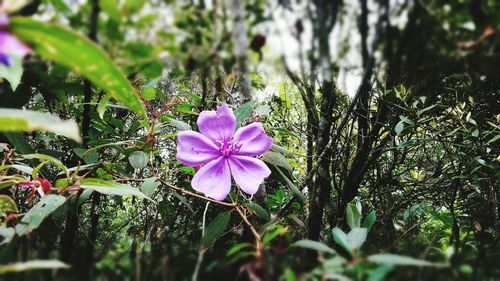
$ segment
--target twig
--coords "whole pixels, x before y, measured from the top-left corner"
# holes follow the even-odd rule
[[[263,244],[262,246],[261,238],[257,231],[254,227],[250,222],[246,216],[237,205],[234,205],[234,208],[238,213],[247,226],[249,227],[255,239],[255,244],[256,252],[255,256],[257,260],[260,260],[262,256]]]
[[[203,200],[208,201],[221,205],[229,207],[233,207],[237,205],[235,203],[231,203],[219,201],[216,200],[208,197],[197,194],[184,189],[173,185],[169,183],[165,180],[161,178],[158,177],[158,178],[162,183],[170,188],[171,188],[184,194],[191,196],[196,197]]]
[[[199,271],[201,267],[201,265],[203,261],[204,253],[205,253],[207,249],[204,247],[200,247],[197,261],[192,277],[192,281],[197,281],[198,279]],[[202,224],[202,237],[204,236],[205,232],[206,215],[207,213],[210,202],[207,202],[204,210]]]

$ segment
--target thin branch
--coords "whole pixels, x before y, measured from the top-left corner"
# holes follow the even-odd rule
[[[255,256],[258,261],[262,257],[262,253],[263,247],[261,240],[261,236],[259,235],[257,231],[254,227],[250,222],[246,216],[236,204],[234,206],[235,209],[239,214],[242,219],[249,228],[254,236],[256,245],[255,244],[256,252]]]
[[[199,271],[201,267],[201,265],[203,261],[204,253],[205,253],[207,249],[204,247],[200,247],[197,261],[192,277],[192,281],[197,281],[198,279]],[[207,202],[203,213],[202,226],[202,237],[204,236],[205,232],[206,215],[207,213],[210,202]]]
[[[221,205],[229,207],[235,207],[236,205],[235,203],[231,203],[219,201],[216,200],[205,196],[194,193],[179,187],[173,185],[169,183],[165,180],[161,178],[158,178],[163,184],[170,188],[180,192],[184,194],[198,198],[207,201],[215,203]]]

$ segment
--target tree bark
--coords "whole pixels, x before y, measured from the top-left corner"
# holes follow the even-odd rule
[[[61,258],[63,261],[71,263],[75,236],[78,228],[78,219],[76,209],[78,208],[77,201],[78,197],[68,202],[69,206],[65,227],[61,241]],[[85,279],[89,280],[91,276],[91,267],[93,263],[94,244],[97,237],[98,214],[96,212],[100,200],[100,196],[98,193],[94,193],[90,217],[91,219],[90,241],[87,242],[87,246],[85,263],[79,267]],[[90,81],[84,79],[84,99],[82,125],[82,137],[83,147],[87,147],[89,139],[89,134],[91,119],[91,109],[92,87]],[[92,8],[89,20],[89,26],[88,37],[95,42],[97,39],[97,32],[98,18],[100,11],[99,0],[92,0]]]
[[[253,99],[251,83],[249,76],[248,55],[247,57],[248,46],[247,29],[245,23],[245,19],[244,0],[234,0],[233,3],[232,11],[234,18],[235,24],[233,32],[233,36],[234,46],[233,51],[237,61],[237,65],[238,71],[240,75],[239,92],[239,97],[240,105]]]

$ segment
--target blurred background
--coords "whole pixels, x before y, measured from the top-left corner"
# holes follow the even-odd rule
[[[215,205],[206,211],[204,202],[161,185],[150,195],[158,204],[130,198],[102,197],[95,195],[62,206],[33,233],[1,246],[0,259],[4,262],[55,257],[71,265],[70,269],[56,273],[42,272],[0,276],[4,280],[198,280],[496,280],[500,278],[499,154],[500,104],[500,2],[495,0],[296,0],[190,0],[183,1],[133,0],[33,0],[11,17],[22,16],[71,28],[103,49],[139,92],[148,116],[144,120],[117,104],[107,104],[108,94],[84,80],[64,65],[42,59],[35,53],[24,60],[22,82],[14,92],[8,83],[0,84],[0,107],[25,108],[50,112],[64,118],[74,118],[81,126],[83,144],[79,146],[50,135],[29,134],[16,151],[31,150],[57,157],[70,167],[81,163],[103,165],[89,171],[97,178],[126,180],[147,177],[159,171],[169,183],[189,190],[194,170],[175,161],[176,133],[183,126],[194,127],[198,113],[228,102],[235,110],[244,103],[250,106],[243,122],[262,121],[282,156],[267,156],[273,173],[254,200],[262,210],[248,209],[253,224],[267,238],[263,266],[255,266],[248,244],[253,242],[251,234],[234,214],[215,243],[200,255],[201,226],[205,216],[209,222],[225,209]],[[321,241],[342,253],[332,231],[336,226],[348,230],[348,202],[357,202],[360,216],[377,213],[362,251],[340,254],[351,263],[290,246],[299,239]],[[396,253],[447,265],[443,267],[375,267],[353,257],[384,252]],[[137,149],[152,154],[151,166],[135,169],[126,158]],[[154,122],[167,123],[155,135],[152,143],[148,131]],[[125,145],[121,142],[140,140],[142,145]],[[82,155],[82,151],[95,147],[94,153]],[[21,211],[31,205],[19,202]],[[2,135],[1,142],[14,142]],[[73,53],[85,52],[74,46]],[[115,147],[98,148],[105,143]]]

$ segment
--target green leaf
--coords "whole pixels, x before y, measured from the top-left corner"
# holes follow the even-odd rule
[[[15,185],[28,180],[26,177],[25,177],[14,175],[10,176],[2,176],[2,180],[0,182],[0,190],[6,188],[10,187],[13,185]]]
[[[304,239],[306,240],[300,240],[296,242],[291,245],[293,247],[300,247],[327,253],[336,254],[335,250],[322,243],[317,241],[310,240]]]
[[[187,166],[183,166],[179,168],[179,172],[180,171],[189,175],[194,176],[195,172],[195,169],[193,167]]]
[[[487,142],[487,144],[491,144],[491,143],[495,142],[500,139],[500,134],[497,135],[492,138],[492,139]]]
[[[473,137],[478,137],[479,135],[479,131],[477,127],[474,127],[474,128],[471,134]]]
[[[71,10],[64,1],[66,0],[50,0],[50,2],[54,7],[57,11],[65,13],[71,12]]]
[[[379,264],[385,264],[401,266],[440,266],[439,264],[433,263],[428,261],[417,259],[411,257],[398,255],[394,254],[375,254],[377,255],[368,256],[367,259],[368,261]]]
[[[291,156],[295,154],[291,151],[281,146],[275,144],[275,140],[273,140],[273,144],[271,146],[270,150],[273,151],[278,152],[284,155]]]
[[[293,171],[292,167],[289,163],[287,158],[280,153],[276,152],[268,151],[262,155],[262,160],[273,165],[279,166],[284,168],[288,170],[289,171]]]
[[[361,221],[361,215],[355,203],[351,202],[347,204],[346,216],[347,222],[350,228],[353,229],[359,227],[360,227]]]
[[[414,126],[415,124],[413,120],[412,120],[408,117],[401,115],[399,117],[401,121],[411,126]]]
[[[21,80],[21,79],[23,72],[23,57],[19,56],[12,56],[12,55],[8,57],[12,65],[8,66],[7,66],[2,63],[0,63],[0,76],[1,78],[5,78],[10,84],[13,91],[15,91]]]
[[[0,243],[0,245],[3,245],[12,241],[16,234],[15,228],[12,227],[0,226],[0,236],[4,238],[3,239]]]
[[[437,105],[433,105],[429,106],[421,110],[417,111],[417,115],[420,115],[429,110],[430,110],[436,106]]]
[[[291,269],[287,267],[284,271],[283,276],[284,280],[287,281],[297,281],[297,278],[295,274]]]
[[[28,166],[16,164],[12,164],[14,165],[4,165],[0,166],[0,171],[2,171],[6,169],[15,169],[19,171],[27,174],[31,174],[33,172],[33,168],[32,168]]]
[[[154,61],[150,62],[143,67],[141,71],[141,72],[145,77],[149,79],[153,79],[157,78],[161,76],[163,72],[163,64],[158,60],[152,60]]]
[[[77,206],[78,205],[79,206],[89,199],[91,194],[93,193],[93,190],[89,189],[87,189],[83,191],[78,198]]]
[[[351,230],[347,235],[349,248],[354,249],[359,249],[363,244],[366,240],[367,236],[367,230],[366,228],[362,228],[356,227]]]
[[[248,248],[254,247],[253,246],[253,244],[246,242],[242,242],[244,243],[239,243],[230,248],[226,255],[229,256],[230,256],[238,252],[243,249]]]
[[[385,277],[388,273],[394,269],[394,266],[392,265],[385,264],[380,266],[379,267],[371,272],[367,280],[368,281],[381,281],[386,280]]]
[[[94,150],[88,152],[88,154],[86,149],[78,148],[74,148],[73,150],[75,153],[77,155],[84,160],[86,164],[93,164],[97,162],[99,157],[99,154]]]
[[[372,210],[366,217],[363,222],[363,227],[366,228],[367,228],[368,232],[370,231],[376,220],[376,214],[375,210]]]
[[[266,245],[271,241],[278,236],[282,235],[287,232],[287,228],[279,225],[277,225],[274,227],[275,229],[267,233],[263,238],[263,244]]]
[[[194,215],[195,213],[192,207],[185,197],[184,197],[176,192],[172,192],[171,194],[173,194],[185,207]]]
[[[25,159],[35,159],[44,160],[54,164],[55,165],[59,168],[67,175],[69,174],[68,169],[61,161],[51,156],[42,154],[27,154],[22,156]]]
[[[134,151],[129,155],[128,159],[130,163],[133,168],[138,169],[146,167],[148,163],[149,159],[149,155],[146,153],[142,151]]]
[[[10,213],[17,213],[19,212],[17,206],[15,202],[10,196],[4,195],[0,195],[0,216],[4,216]]]
[[[57,260],[34,260],[30,261],[3,265],[0,265],[0,274],[11,272],[19,272],[35,270],[46,269],[50,269],[69,268],[69,265]]]
[[[148,87],[148,88],[143,87],[142,90],[141,94],[144,99],[148,101],[150,101],[156,98],[156,89],[152,87]]]
[[[132,14],[140,11],[146,2],[146,0],[127,0],[125,1],[127,8],[127,10]]]
[[[29,153],[33,153],[34,151],[31,145],[27,140],[25,135],[21,133],[15,132],[6,132],[2,133],[11,145],[15,147],[17,151],[24,154]]]
[[[216,217],[210,222],[206,228],[203,236],[201,239],[201,243],[202,247],[206,248],[210,248],[213,244],[217,238],[223,234],[229,224],[231,213],[229,212],[223,212]]]
[[[395,127],[395,131],[397,135],[401,135],[401,134],[404,129],[404,123],[403,121],[399,121]]]
[[[153,201],[153,200],[141,192],[140,190],[129,185],[113,182],[105,181],[98,179],[88,178],[86,179],[82,179],[80,183],[81,183],[80,187],[83,189],[88,189],[104,194],[108,195],[129,196],[135,196]]]
[[[269,215],[265,209],[261,206],[259,204],[253,203],[247,203],[246,206],[251,210],[260,218],[267,221],[270,219]]]
[[[245,119],[250,116],[251,113],[256,103],[256,101],[250,101],[245,103],[240,106],[234,111],[234,115],[236,116],[236,120],[237,128],[239,128],[239,127],[244,120]]]
[[[20,10],[25,6],[31,2],[33,0],[3,0],[2,3],[2,12],[11,13],[16,12]]]
[[[348,252],[351,253],[352,250],[349,245],[349,240],[347,234],[337,227],[335,227],[332,231],[333,236],[336,243],[338,244]]]
[[[154,192],[160,185],[159,181],[158,183],[156,177],[152,177],[146,179],[141,186],[140,189],[143,193],[148,195]]]
[[[196,106],[190,103],[183,103],[175,108],[174,111],[176,112],[188,114],[194,115],[198,115],[199,114],[195,112],[192,110],[196,109]]]
[[[66,201],[65,197],[57,195],[50,194],[41,198],[39,202],[28,211],[19,223],[15,227],[17,234],[21,236],[26,234],[37,228],[41,224],[43,220],[47,217]]]
[[[120,9],[120,1],[118,0],[99,0],[99,4],[102,10],[113,20],[117,22],[120,22],[122,17],[122,13]]]
[[[21,40],[26,43],[44,58],[55,61],[63,65],[84,76],[97,86],[101,88],[115,99],[142,116],[145,116],[145,111],[138,95],[126,77],[122,72],[111,60],[106,53],[91,41],[75,32],[64,27],[53,24],[42,22],[30,18],[14,17],[10,19],[9,30]]]
[[[59,134],[72,139],[80,143],[81,141],[78,124],[73,120],[62,120],[57,116],[47,113],[14,109],[0,108],[0,131],[15,132],[47,131]]]
[[[190,125],[182,121],[173,119],[173,120],[169,121],[180,131],[186,131],[191,130],[191,129]]]
[[[302,202],[304,201],[304,198],[302,193],[294,183],[287,177],[284,174],[279,168],[275,166],[278,171],[290,188],[290,189],[298,199]]]

